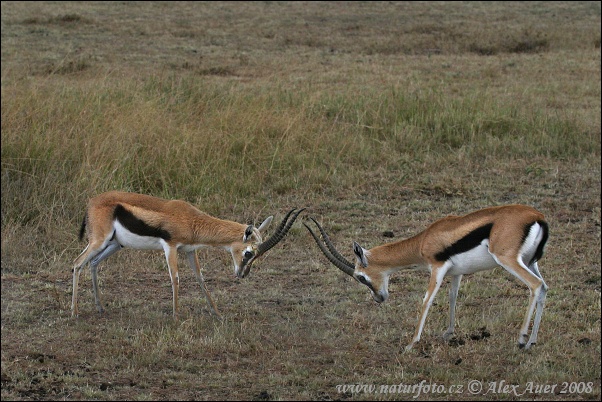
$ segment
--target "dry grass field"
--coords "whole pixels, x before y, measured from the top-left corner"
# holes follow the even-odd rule
[[[1,195],[1,400],[473,400],[600,400],[601,377],[600,148],[601,124],[601,2],[2,2],[1,71],[2,132]],[[455,337],[448,343],[440,337],[447,325],[449,280],[444,283],[428,316],[421,341],[412,351],[403,353],[412,336],[428,280],[427,272],[402,272],[391,277],[389,301],[375,305],[367,289],[328,264],[301,223],[311,216],[322,223],[341,252],[352,259],[352,240],[368,247],[412,236],[440,217],[508,203],[531,204],[546,215],[552,232],[540,267],[549,289],[537,346],[525,352],[517,347],[518,332],[528,301],[528,289],[501,268],[464,277],[458,300]],[[249,278],[235,279],[229,254],[216,248],[199,250],[205,279],[225,320],[213,319],[193,275],[180,257],[180,321],[171,319],[171,284],[162,252],[124,250],[102,263],[98,276],[105,314],[95,310],[89,271],[80,280],[80,317],[71,318],[71,263],[86,245],[76,239],[88,198],[112,188],[186,200],[212,215],[255,224],[273,213],[277,221],[292,207],[308,207],[285,239],[256,264]]]

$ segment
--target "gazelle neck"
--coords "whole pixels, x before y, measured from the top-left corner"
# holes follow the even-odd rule
[[[231,221],[215,218],[203,213],[196,217],[193,224],[194,238],[197,243],[217,247],[228,246],[235,242],[242,242],[246,227],[246,225]]]
[[[368,259],[370,265],[374,264],[390,271],[395,272],[403,269],[407,269],[419,266],[424,264],[424,260],[421,255],[420,248],[423,236],[423,232],[413,237],[407,239],[389,243],[375,247],[369,250]]]

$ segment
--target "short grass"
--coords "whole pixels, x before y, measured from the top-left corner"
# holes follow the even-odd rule
[[[539,399],[600,399],[600,2],[307,2],[173,2],[123,3],[2,2],[2,400],[103,399],[257,399]],[[87,198],[112,188],[187,200],[210,214],[243,222],[255,222],[303,206],[327,228],[341,252],[350,258],[353,239],[368,247],[413,235],[440,217],[504,203],[527,203],[541,210],[550,222],[551,237],[540,267],[550,287],[538,345],[528,353],[515,347],[518,331],[527,304],[528,290],[501,269],[465,277],[459,294],[456,337],[448,345],[439,338],[447,322],[447,285],[443,287],[429,315],[421,343],[411,353],[402,352],[412,335],[429,275],[404,272],[391,278],[389,301],[375,306],[366,290],[329,265],[299,222],[246,280],[233,279],[230,257],[223,250],[200,250],[205,277],[225,320],[215,321],[182,259],[180,322],[171,320],[171,289],[162,253],[125,250],[103,263],[99,276],[105,315],[95,312],[89,274],[82,275],[79,319],[70,318],[71,262],[85,246],[76,239]],[[516,392],[496,388],[502,383],[519,386]],[[480,393],[468,387],[481,383]]]

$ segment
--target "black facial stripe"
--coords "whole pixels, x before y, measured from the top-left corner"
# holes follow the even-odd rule
[[[446,261],[453,256],[470,250],[476,247],[485,239],[489,238],[489,237],[493,224],[489,223],[472,231],[462,238],[435,255],[435,258],[439,261]]]
[[[367,286],[374,292],[376,292],[375,291],[372,284],[362,275],[358,275],[357,278],[358,281],[363,284]]]
[[[129,211],[119,204],[115,207],[114,215],[114,219],[116,219],[129,231],[140,236],[146,236],[150,237],[161,238],[167,241],[171,239],[171,236],[169,232],[159,227],[154,227],[149,225],[140,219],[136,217]]]

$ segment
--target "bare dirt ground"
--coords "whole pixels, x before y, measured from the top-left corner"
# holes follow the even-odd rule
[[[439,338],[446,324],[448,283],[444,286],[428,318],[423,339],[412,353],[403,354],[403,346],[410,340],[429,275],[425,273],[403,273],[392,276],[389,301],[377,306],[363,287],[329,265],[298,223],[278,248],[271,251],[246,280],[234,279],[228,254],[218,250],[200,251],[206,279],[225,319],[222,323],[213,319],[193,277],[181,259],[180,323],[171,322],[171,288],[161,253],[124,250],[100,269],[102,299],[107,311],[101,316],[95,311],[88,273],[82,276],[79,320],[70,318],[70,273],[64,256],[44,263],[48,268],[25,275],[19,272],[28,266],[26,254],[11,247],[3,257],[2,298],[2,390],[8,399],[307,399],[322,400],[374,397],[369,392],[342,391],[341,385],[414,385],[424,381],[464,387],[459,395],[405,392],[402,397],[467,399],[473,396],[466,388],[471,380],[480,380],[486,387],[503,380],[520,386],[523,393],[531,380],[540,384],[591,384],[591,392],[544,394],[543,399],[596,399],[600,381],[593,366],[599,358],[599,251],[587,245],[599,240],[599,199],[594,181],[577,186],[572,178],[586,172],[560,165],[555,190],[547,196],[532,195],[539,200],[552,228],[550,242],[540,266],[550,288],[538,345],[527,353],[516,348],[517,331],[527,304],[527,290],[501,269],[465,277],[459,296],[457,335],[449,344]],[[435,191],[389,187],[387,195],[366,190],[350,199],[300,195],[274,200],[274,205],[308,205],[308,214],[322,221],[342,253],[351,259],[350,242],[355,239],[368,246],[407,237],[441,215],[468,211],[481,205],[488,196],[467,184],[462,195],[446,194],[452,187]],[[529,187],[530,177],[522,175],[518,185],[506,189],[498,197],[514,197]],[[44,241],[40,234],[27,233],[31,245]],[[506,393],[487,397],[523,398]],[[398,393],[377,396],[398,399]],[[506,168],[514,174],[523,168]],[[391,230],[396,239],[384,237]]]

